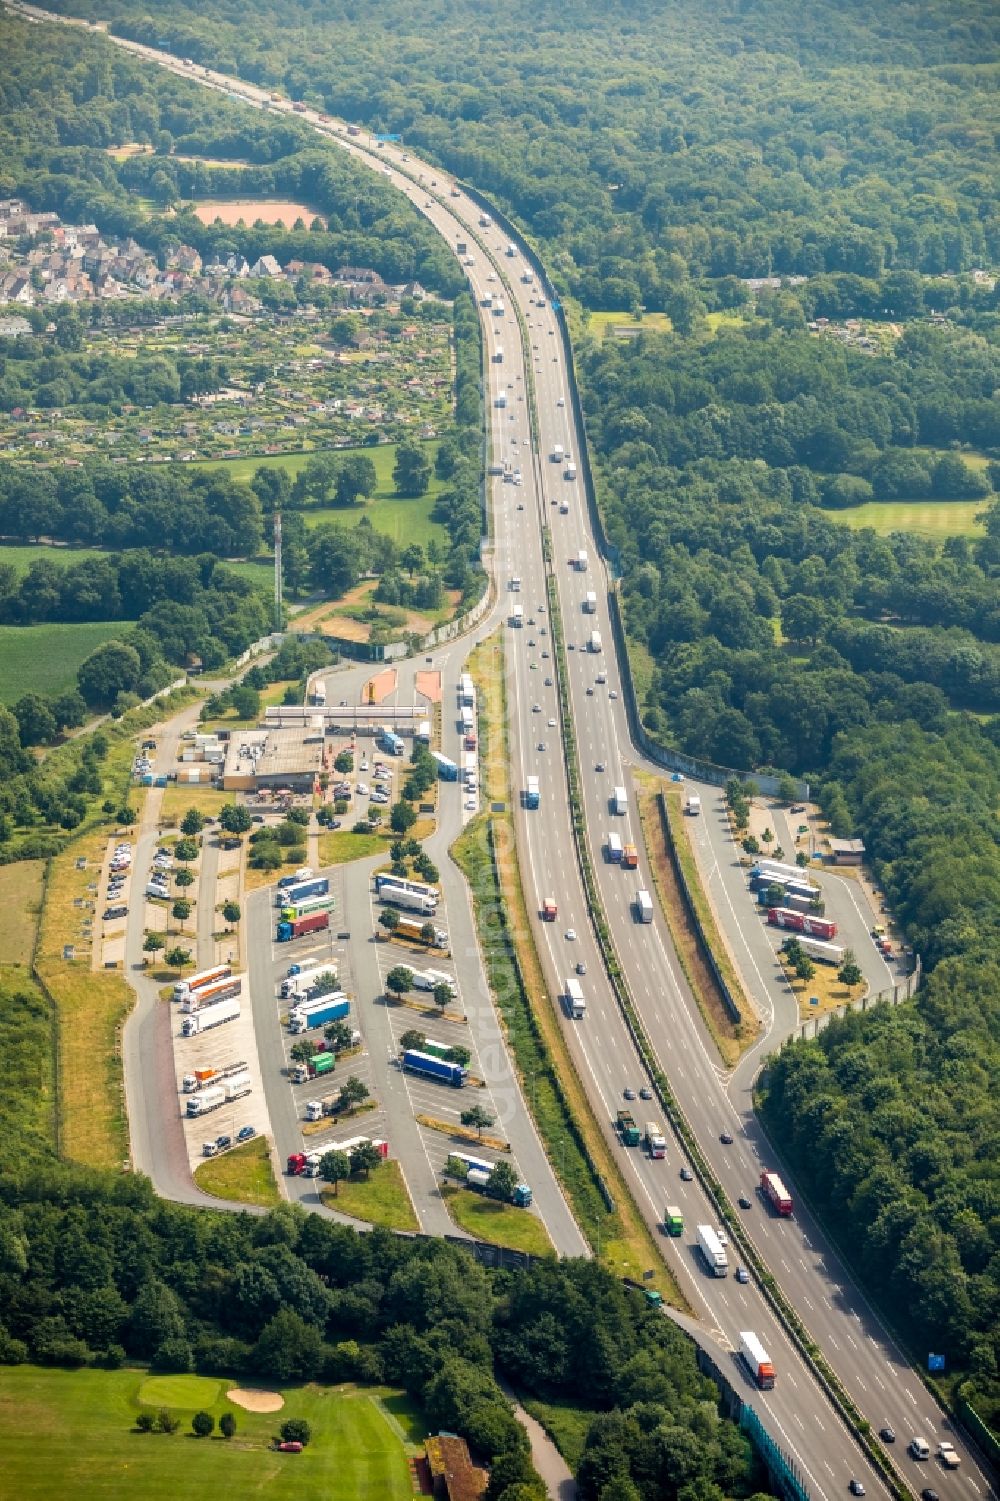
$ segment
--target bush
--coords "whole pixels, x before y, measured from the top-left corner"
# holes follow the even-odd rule
[[[138,1431],[144,1433],[150,1433],[154,1431],[156,1427],[156,1419],[153,1413],[148,1411],[141,1411],[137,1416],[135,1426]]]
[[[291,1418],[283,1422],[280,1428],[281,1439],[285,1442],[298,1442],[307,1445],[311,1439],[311,1427],[307,1420],[299,1418]]]
[[[215,1423],[214,1417],[206,1411],[200,1410],[193,1415],[191,1423],[192,1430],[196,1437],[203,1438],[208,1436],[214,1431]]]

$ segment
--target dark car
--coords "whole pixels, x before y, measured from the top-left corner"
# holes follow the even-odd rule
[[[693,1181],[693,1171],[686,1165],[680,1169],[680,1177],[682,1181],[689,1182]]]
[[[653,1100],[653,1093],[650,1087],[647,1085],[641,1088],[639,1092],[641,1100],[648,1101]]]
[[[127,916],[128,909],[124,906],[118,906],[105,909],[103,916],[103,920],[107,921],[120,919]]]
[[[740,1208],[746,1210],[753,1206],[750,1198],[745,1195],[741,1195],[738,1200],[739,1206]]]
[[[921,1491],[921,1501],[939,1501],[938,1493],[932,1488],[926,1488]]]
[[[246,1125],[238,1130],[236,1139],[238,1143],[252,1139],[256,1134],[256,1130],[254,1126],[250,1125]]]
[[[733,1144],[733,1136],[727,1131],[725,1131],[720,1134],[720,1141],[722,1144],[729,1145]]]
[[[798,814],[806,812],[806,805],[800,804],[791,805],[790,812]]]
[[[865,1488],[862,1482],[856,1478],[852,1478],[849,1484],[849,1489],[852,1495],[862,1498],[865,1494]]]
[[[216,1146],[218,1151],[223,1151],[232,1146],[232,1136],[223,1133],[216,1138]]]
[[[634,1101],[636,1098],[636,1092],[630,1087],[623,1090],[623,1098],[627,1101]]]
[[[896,1439],[895,1433],[891,1426],[885,1424],[879,1431],[879,1437],[886,1443],[894,1443]]]

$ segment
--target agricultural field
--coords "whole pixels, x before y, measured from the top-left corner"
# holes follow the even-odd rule
[[[76,687],[76,670],[97,646],[128,631],[134,622],[118,621],[114,622],[60,623],[44,623],[24,627],[0,625],[0,702],[11,704],[29,691],[45,695],[57,695]]]
[[[190,1375],[153,1377],[137,1369],[68,1371],[26,1366],[0,1368],[0,1449],[4,1457],[4,1493],[23,1501],[46,1501],[53,1495],[71,1491],[77,1501],[176,1501],[181,1476],[184,1493],[250,1496],[264,1493],[278,1501],[407,1501],[414,1493],[407,1459],[417,1452],[422,1432],[418,1416],[400,1394],[382,1389],[326,1388],[313,1385],[282,1390],[280,1411],[251,1413],[225,1396],[240,1383]],[[270,1446],[281,1422],[288,1417],[302,1417],[311,1424],[313,1439],[301,1455],[282,1455]],[[228,1442],[217,1435],[198,1441],[190,1435],[190,1419],[196,1410],[206,1410],[218,1420],[225,1411],[235,1414],[236,1436]],[[141,1434],[133,1427],[138,1413],[167,1407],[182,1424],[175,1434]]]
[[[42,901],[45,864],[44,860],[30,860],[0,866],[0,971],[7,973],[13,969],[26,970],[31,961]]]
[[[450,306],[443,304],[410,316],[390,308],[346,310],[322,317],[310,306],[276,317],[257,304],[256,311],[236,323],[222,310],[169,318],[149,329],[87,329],[80,355],[81,367],[98,373],[85,384],[69,385],[59,408],[28,408],[22,417],[0,412],[0,449],[6,456],[45,462],[91,455],[144,462],[185,461],[327,449],[433,437],[450,422],[453,404]],[[37,342],[38,378],[40,382],[49,345]],[[77,368],[69,359],[68,376]]]
[[[941,541],[953,536],[974,537],[984,535],[984,525],[976,519],[988,504],[988,500],[922,500],[872,501],[857,507],[827,511],[827,515],[852,529],[870,528],[879,533],[906,532]]]

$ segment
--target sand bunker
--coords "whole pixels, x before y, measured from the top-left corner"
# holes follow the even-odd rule
[[[284,1405],[284,1399],[279,1393],[261,1390],[235,1388],[227,1391],[226,1395],[229,1401],[246,1410],[257,1413],[269,1413],[279,1411]]]

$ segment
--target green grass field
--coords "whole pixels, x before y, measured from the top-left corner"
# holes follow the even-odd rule
[[[984,534],[984,528],[975,518],[989,503],[988,499],[947,501],[915,500],[911,501],[871,502],[854,508],[827,510],[826,515],[853,529],[870,528],[881,534],[893,532],[909,532],[935,540],[941,541],[951,536],[977,537]]]
[[[413,1493],[407,1459],[422,1432],[418,1415],[400,1394],[386,1391],[310,1386],[283,1390],[285,1404],[280,1413],[254,1415],[227,1401],[225,1391],[241,1383],[186,1376],[149,1377],[139,1370],[73,1372],[24,1366],[0,1368],[0,1452],[4,1456],[0,1494],[23,1501],[44,1501],[70,1488],[76,1501],[175,1501],[179,1493],[250,1497],[262,1495],[284,1501],[409,1501]],[[293,1416],[309,1420],[314,1439],[300,1456],[282,1455],[268,1446],[282,1419]],[[230,1442],[217,1437],[198,1441],[190,1435],[190,1417],[201,1407],[219,1417],[224,1410],[235,1413],[238,1433]],[[168,1405],[183,1424],[175,1435],[138,1434],[133,1426],[140,1407],[152,1410]]]
[[[332,1189],[322,1191],[323,1202],[331,1208],[354,1218],[399,1231],[418,1231],[420,1227],[398,1163],[390,1158],[372,1172],[367,1180],[361,1177],[341,1182],[335,1194]]]
[[[397,445],[388,444],[335,451],[337,457],[359,454],[370,459],[375,467],[377,482],[376,492],[366,504],[348,507],[309,508],[303,514],[307,526],[312,527],[328,522],[354,526],[365,515],[374,527],[402,546],[414,542],[425,546],[431,539],[447,546],[447,529],[429,518],[436,496],[445,488],[444,483],[432,475],[427,495],[413,500],[402,499],[394,494],[392,475]],[[249,483],[258,467],[281,468],[292,478],[316,455],[318,451],[282,455],[203,461],[196,467],[224,469],[232,479]],[[239,570],[253,576],[249,571],[262,567],[255,562],[237,565]],[[438,444],[427,445],[435,456]]]
[[[34,562],[41,558],[59,565],[68,565],[85,561],[91,558],[103,555],[101,549],[91,548],[76,548],[39,544],[30,544],[18,545],[11,543],[0,544],[0,565],[7,564],[14,567],[19,578],[23,576]]]
[[[207,1160],[195,1170],[195,1181],[202,1190],[219,1198],[268,1207],[274,1206],[282,1201],[272,1168],[267,1138],[258,1137],[212,1159]]]
[[[594,1411],[559,1402],[544,1402],[538,1399],[528,1398],[523,1400],[524,1407],[543,1427],[553,1440],[566,1462],[575,1473],[583,1454],[588,1430],[598,1414]]]
[[[128,631],[134,622],[120,621],[71,624],[40,624],[21,627],[0,625],[0,702],[11,704],[27,692],[56,695],[75,687],[77,668],[97,646]]]
[[[538,1256],[547,1256],[555,1254],[543,1222],[527,1211],[483,1196],[465,1188],[447,1185],[442,1190],[448,1211],[455,1223],[477,1239]]]

